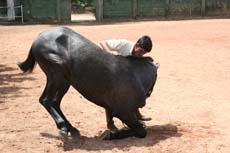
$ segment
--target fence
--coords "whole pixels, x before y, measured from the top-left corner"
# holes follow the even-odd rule
[[[14,20],[13,21],[17,18],[20,18],[22,23],[24,22],[23,15],[23,6],[22,4],[20,5],[15,6],[14,3],[14,1],[12,0],[7,0],[7,4],[6,2],[5,5],[0,6],[0,19],[10,21]]]
[[[163,17],[194,16],[208,16],[229,15],[230,17],[230,0],[99,0],[97,1],[102,1],[103,4],[99,6],[101,6],[103,11],[102,12],[102,18],[106,18],[127,17],[131,18],[142,17]]]

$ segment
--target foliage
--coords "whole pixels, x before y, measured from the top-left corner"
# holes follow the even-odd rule
[[[96,4],[96,0],[72,0],[72,3],[74,3],[83,7],[88,6],[95,6]]]
[[[79,13],[90,12],[95,13],[96,9],[95,11],[96,1],[97,0],[72,0],[72,13]]]

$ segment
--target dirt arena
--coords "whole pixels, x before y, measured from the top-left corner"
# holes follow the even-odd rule
[[[159,21],[119,23],[100,25],[69,25],[67,26],[77,31],[97,44],[101,40],[113,38],[125,38],[134,41],[144,34],[150,35],[154,43],[153,51],[147,55],[152,57],[161,64],[158,74],[158,79],[151,97],[147,99],[147,103],[145,107],[141,109],[142,113],[153,118],[153,120],[145,123],[148,127],[148,135],[145,139],[129,138],[122,140],[104,141],[99,138],[100,135],[106,128],[105,114],[103,109],[89,102],[76,91],[72,87],[62,100],[62,107],[63,111],[74,126],[80,130],[82,136],[80,140],[74,143],[64,144],[58,139],[58,131],[54,122],[45,109],[39,104],[38,100],[43,90],[46,81],[43,73],[38,65],[32,74],[23,74],[17,67],[15,62],[25,60],[32,43],[39,33],[57,25],[48,25],[0,26],[0,152],[5,153],[55,153],[59,152],[80,153],[120,153],[124,152],[129,153],[154,153],[230,153],[230,117],[230,19],[212,19],[208,20]],[[116,119],[116,123],[119,127],[123,127],[120,121]]]

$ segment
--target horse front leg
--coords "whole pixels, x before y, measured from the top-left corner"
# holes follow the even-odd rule
[[[119,130],[113,131],[106,131],[102,136],[103,139],[106,140],[121,139],[134,136],[139,138],[143,138],[146,137],[147,133],[147,132],[143,123],[139,121],[137,117],[136,116],[135,111],[133,114],[133,112],[131,113],[126,113],[119,116],[118,118],[124,123],[128,126],[128,128],[124,128]]]
[[[106,111],[105,109],[106,114],[107,128],[112,131],[115,131],[119,129],[115,126],[113,119],[113,117],[110,111],[106,109]]]

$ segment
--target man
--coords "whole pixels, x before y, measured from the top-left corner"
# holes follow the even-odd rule
[[[125,56],[133,55],[134,56],[142,56],[146,53],[151,51],[152,47],[152,42],[150,37],[148,36],[142,36],[141,39],[140,37],[136,43],[134,43],[125,39],[114,39],[103,41],[102,41],[99,43],[102,48],[107,51],[111,51],[114,54]],[[150,121],[151,119],[152,118],[148,117],[142,115],[139,110],[136,113],[137,116],[139,120],[146,121]]]
[[[152,42],[150,37],[148,36],[142,36],[141,39],[140,37],[136,43],[134,43],[125,39],[114,39],[103,41],[102,41],[99,43],[102,48],[108,51],[111,51],[116,54],[124,56],[134,55],[135,56],[142,56],[146,53],[151,51],[152,47]]]

